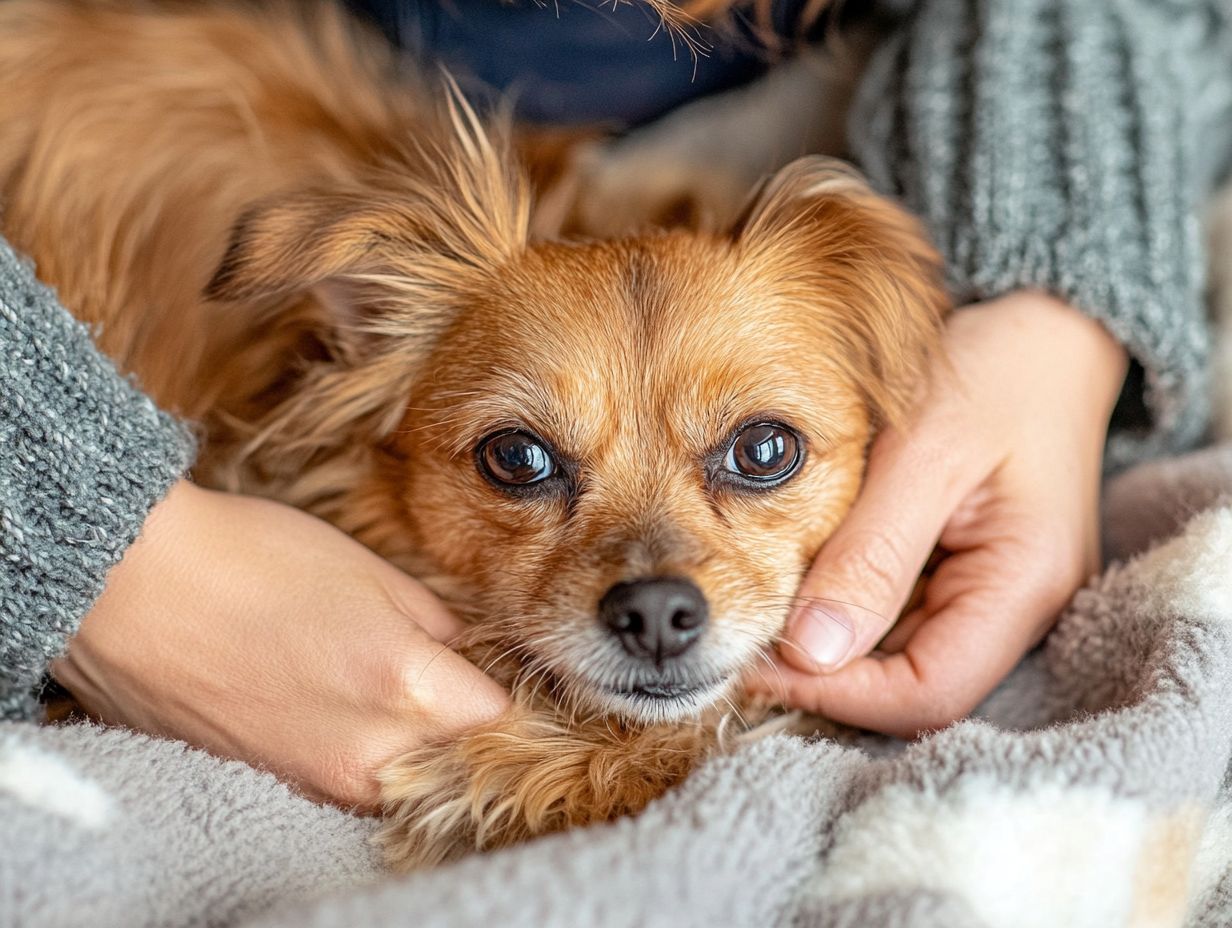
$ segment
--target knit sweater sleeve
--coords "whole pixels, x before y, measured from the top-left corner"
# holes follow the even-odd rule
[[[1203,245],[1197,208],[1226,152],[1222,130],[1231,125],[1232,63],[1227,12],[1219,2],[1172,0],[926,0],[916,3],[876,56],[859,89],[850,124],[852,149],[875,185],[899,196],[925,219],[948,262],[952,286],[959,305],[1028,287],[1046,289],[1104,323],[1136,362],[1106,450],[1110,467],[1191,444],[1201,436],[1207,418],[1207,336],[1203,308]]]
[[[186,430],[119,374],[94,347],[89,332],[59,305],[53,293],[36,281],[31,268],[0,238],[0,717],[30,717],[36,712],[35,689],[102,588],[106,574],[137,535],[147,513],[189,465],[194,446]]]

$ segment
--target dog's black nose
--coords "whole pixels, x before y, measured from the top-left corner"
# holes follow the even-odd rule
[[[691,582],[685,579],[657,577],[618,583],[611,587],[599,603],[599,618],[619,640],[629,655],[653,660],[657,663],[679,656],[689,649],[700,636],[708,619],[708,605],[702,592]]]

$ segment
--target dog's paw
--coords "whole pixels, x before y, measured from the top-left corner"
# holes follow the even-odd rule
[[[406,871],[428,867],[474,852],[509,846],[540,835],[640,812],[650,802],[681,781],[713,743],[710,728],[703,726],[632,730],[600,719],[583,729],[565,727],[549,714],[517,710],[514,716],[474,731],[449,745],[423,747],[399,759],[382,774],[382,797],[386,821],[377,838],[392,869]]]

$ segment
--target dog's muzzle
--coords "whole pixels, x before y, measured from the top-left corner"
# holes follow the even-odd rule
[[[700,589],[688,579],[668,577],[652,577],[617,583],[611,587],[599,602],[599,619],[630,656],[661,669],[690,650],[703,634],[709,617],[708,603]]]

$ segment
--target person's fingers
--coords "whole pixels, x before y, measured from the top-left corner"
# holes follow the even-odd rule
[[[948,519],[973,484],[984,475],[969,474],[954,467],[949,450],[894,431],[879,436],[871,451],[864,487],[848,515],[824,546],[798,591],[799,603],[787,623],[780,652],[785,661],[800,670],[816,674],[836,671],[849,661],[868,652],[889,629],[906,602]]]
[[[856,659],[837,673],[822,675],[803,672],[780,661],[777,675],[763,675],[750,686],[793,705],[843,723],[905,737],[940,728],[968,714],[1007,675],[1024,653],[1037,642],[1064,601],[1055,592],[1058,587],[1041,568],[1015,578],[1005,551],[984,549],[954,556],[945,563],[934,580],[940,588],[954,591],[946,600],[928,603],[915,629],[898,653],[880,653]]]

